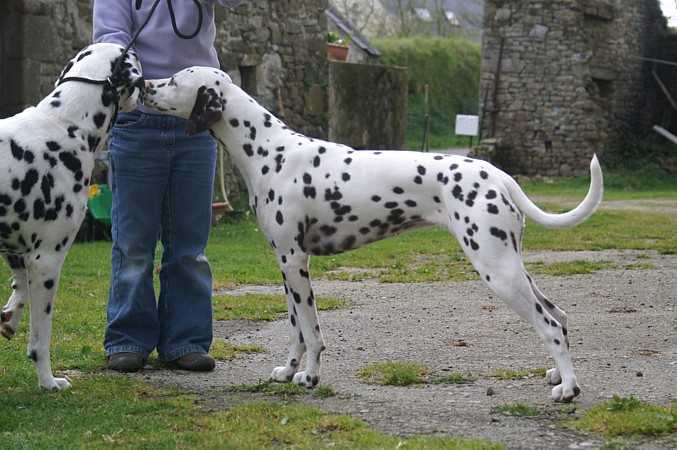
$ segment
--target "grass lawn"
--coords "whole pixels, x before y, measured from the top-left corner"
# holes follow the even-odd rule
[[[329,446],[356,448],[394,448],[406,440],[406,448],[500,448],[492,443],[414,437],[404,440],[378,433],[359,420],[345,416],[330,415],[292,401],[266,402],[238,405],[226,411],[204,412],[193,396],[177,389],[162,389],[105,370],[106,361],[102,346],[110,263],[110,242],[74,244],[63,269],[57,301],[52,346],[54,371],[71,379],[74,388],[60,392],[39,391],[33,363],[26,357],[28,330],[27,312],[14,341],[0,343],[0,382],[3,394],[0,403],[0,434],[4,448],[94,448],[111,446],[155,448],[182,447],[264,448],[272,446],[310,448]],[[475,273],[463,257],[459,245],[446,231],[433,227],[337,256],[312,258],[312,276],[359,280],[369,277],[386,282],[474,279]],[[601,211],[575,229],[550,230],[528,223],[524,244],[526,249],[575,250],[632,249],[651,250],[666,253],[677,253],[676,212]],[[273,253],[252,220],[214,227],[207,253],[213,267],[215,287],[241,284],[281,284],[281,277]],[[635,182],[627,184],[608,174],[607,199],[677,199],[677,177],[664,178],[660,184]],[[216,296],[215,305],[216,317],[273,320],[284,312],[283,297],[240,299],[242,303],[259,302],[265,304],[264,311],[241,308],[230,298]],[[588,182],[584,179],[551,184],[533,183],[525,188],[529,195],[583,198]],[[0,269],[0,297],[9,298],[11,279],[9,270],[3,265]],[[557,269],[568,273],[605,268],[582,265]],[[326,307],[341,307],[341,299],[326,299]],[[226,356],[257,349],[230,349]],[[546,205],[553,210],[563,209],[555,200]],[[650,190],[640,190],[635,186],[647,186]]]

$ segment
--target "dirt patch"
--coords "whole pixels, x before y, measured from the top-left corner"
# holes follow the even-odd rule
[[[540,376],[505,381],[487,376],[494,370],[548,368],[554,364],[533,330],[479,281],[395,284],[383,284],[373,281],[351,282],[316,280],[314,285],[316,296],[336,296],[351,301],[350,308],[319,313],[328,350],[324,353],[321,383],[333,386],[338,395],[322,399],[309,395],[296,399],[332,413],[344,413],[361,418],[379,430],[396,435],[427,434],[488,439],[513,448],[595,448],[604,444],[601,436],[573,431],[559,426],[560,420],[579,416],[581,412],[616,395],[664,404],[677,402],[677,255],[664,256],[649,252],[607,251],[599,252],[526,252],[525,261],[567,261],[577,259],[612,262],[614,267],[591,275],[535,277],[544,294],[568,312],[572,358],[583,393],[571,404],[563,406],[550,401],[550,388]],[[246,321],[216,322],[215,335],[235,344],[259,344],[270,350],[266,353],[245,355],[230,361],[220,361],[213,373],[199,374],[167,370],[151,370],[135,375],[161,385],[178,385],[199,394],[202,402],[211,410],[225,410],[237,401],[262,399],[260,394],[233,394],[223,391],[226,386],[256,383],[267,378],[274,367],[285,363],[288,340],[284,321],[253,323]],[[436,377],[457,373],[477,378],[472,384],[453,385],[433,383],[418,387],[384,387],[367,384],[356,379],[355,372],[366,365],[389,361],[410,361],[426,364]],[[493,406],[522,403],[537,407],[540,414],[526,418],[491,413]],[[643,448],[675,448],[675,436],[636,443]],[[280,286],[246,286],[231,292],[283,292]]]

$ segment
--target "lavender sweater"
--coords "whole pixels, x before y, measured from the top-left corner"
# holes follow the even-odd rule
[[[166,78],[187,67],[196,66],[220,67],[214,44],[216,29],[214,21],[214,4],[218,2],[221,6],[234,7],[240,4],[245,0],[206,0],[201,6],[203,13],[202,27],[195,38],[187,39],[179,37],[174,30],[167,0],[162,0],[158,5],[152,17],[140,34],[132,49],[140,58],[144,79]],[[136,9],[137,0],[95,0],[93,11],[93,42],[116,43],[123,46],[127,45],[145,20],[155,0],[142,0],[140,10]],[[191,0],[171,0],[177,29],[182,35],[191,35],[196,30],[199,18],[197,5]],[[140,105],[139,110],[148,113],[159,113]]]

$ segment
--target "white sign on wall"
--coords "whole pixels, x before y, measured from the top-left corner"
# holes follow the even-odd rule
[[[478,136],[478,116],[474,115],[456,115],[456,121],[455,134],[458,136],[462,135],[467,136]]]

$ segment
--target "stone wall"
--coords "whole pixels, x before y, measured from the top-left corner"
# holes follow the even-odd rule
[[[510,173],[573,176],[587,173],[591,155],[609,153],[622,154],[630,136],[639,132],[650,120],[647,109],[651,76],[646,64],[636,57],[650,54],[657,46],[665,25],[657,2],[628,0],[565,0],[531,1],[486,0],[481,77],[481,136],[494,146],[493,159]]]
[[[377,65],[331,62],[329,71],[330,101],[334,111],[329,118],[329,139],[360,149],[401,149],[404,143],[406,127],[407,89],[407,80],[408,74],[405,68]]]
[[[0,6],[0,42],[2,49],[0,75],[0,118],[12,115],[38,102],[51,91],[60,72],[68,61],[83,47],[91,41],[91,23],[90,0],[5,0]]]
[[[218,29],[216,46],[223,69],[249,93],[293,128],[310,136],[323,138],[327,136],[327,85],[328,71],[325,40],[326,22],[324,14],[328,0],[250,0],[234,10],[216,8]],[[63,67],[80,49],[91,42],[91,0],[3,0],[0,7],[0,117],[7,117],[35,104],[53,89],[53,85]],[[245,187],[238,179],[230,162],[226,159],[227,190],[234,201],[241,196]]]

